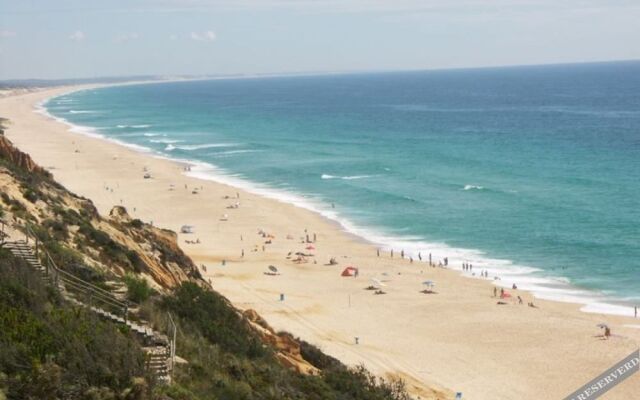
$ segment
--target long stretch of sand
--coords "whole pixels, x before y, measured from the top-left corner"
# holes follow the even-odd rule
[[[464,278],[457,272],[389,257],[388,253],[376,258],[376,248],[343,231],[339,226],[309,211],[221,184],[184,176],[183,164],[145,155],[114,143],[70,132],[68,126],[34,111],[34,105],[43,99],[71,89],[64,87],[0,98],[0,115],[11,120],[6,136],[54,174],[55,178],[75,193],[91,198],[102,213],[107,214],[113,205],[124,204],[133,216],[176,231],[184,224],[195,225],[195,234],[180,236],[180,245],[197,263],[206,265],[205,277],[212,279],[213,287],[240,308],[254,308],[276,329],[290,331],[350,365],[361,363],[379,375],[393,374],[405,378],[414,394],[427,387],[442,389],[450,398],[455,391],[463,392],[465,399],[561,399],[639,347],[640,319],[581,313],[578,305],[536,300],[537,309],[525,306],[532,298],[527,292],[510,291],[523,297],[525,305],[497,305],[490,280]],[[297,264],[285,258],[288,252],[307,251],[301,241],[306,231],[317,236],[315,263]],[[640,374],[625,381],[605,396],[609,399],[639,398]],[[364,289],[372,277],[388,279],[385,295],[376,295]],[[358,278],[342,278],[339,273],[348,264],[360,267]],[[437,294],[420,294],[422,280],[437,281]],[[601,333],[596,324],[609,323],[614,336],[608,341],[595,336]],[[266,239],[257,234],[260,228],[276,236],[272,243],[262,248]],[[278,266],[282,275],[268,276],[263,273],[270,264]],[[226,209],[237,200],[222,197],[240,195],[240,209]],[[340,265],[324,265],[334,256]],[[143,179],[145,166],[153,179]],[[199,238],[200,244],[184,243]],[[220,221],[226,212],[229,221]],[[193,188],[203,188],[193,195]]]

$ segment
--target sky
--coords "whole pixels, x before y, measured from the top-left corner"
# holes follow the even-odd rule
[[[311,72],[412,70],[640,59],[640,0],[248,0],[0,0],[0,80],[35,78],[45,79],[145,75],[195,75],[262,74]]]

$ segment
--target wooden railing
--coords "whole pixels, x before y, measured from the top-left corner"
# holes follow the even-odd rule
[[[78,277],[58,267],[49,253],[28,224],[25,227],[25,239],[28,245],[30,238],[34,243],[35,255],[41,262],[45,269],[45,273],[56,287],[59,287],[61,283],[64,284],[64,289],[73,294],[77,297],[80,296],[77,300],[82,302],[89,307],[93,306],[100,307],[123,318],[125,322],[131,319],[131,309],[137,307],[137,304],[129,301],[122,301],[117,298],[110,292]]]
[[[73,294],[79,302],[90,307],[95,306],[103,309],[123,318],[125,323],[131,319],[132,314],[131,309],[139,307],[136,303],[127,301],[122,301],[117,298],[110,292],[78,277],[58,267],[44,245],[29,225],[25,225],[23,229],[26,245],[30,240],[34,243],[35,256],[41,263],[45,269],[45,273],[55,287]],[[175,363],[177,327],[170,313],[167,313],[167,322],[166,331],[168,342],[169,363],[168,367],[169,375],[171,380]],[[78,299],[79,295],[83,299]]]

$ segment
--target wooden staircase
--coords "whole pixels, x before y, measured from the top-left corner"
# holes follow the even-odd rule
[[[170,338],[164,334],[154,330],[144,321],[137,321],[136,311],[137,305],[123,299],[122,286],[116,284],[117,289],[115,294],[83,280],[57,267],[47,252],[39,247],[37,240],[32,240],[30,244],[28,233],[26,239],[2,243],[2,247],[9,250],[13,255],[24,260],[41,275],[42,280],[57,289],[67,301],[77,306],[86,308],[105,320],[128,327],[141,340],[146,357],[146,363],[148,370],[152,372],[159,382],[170,384],[171,380],[175,357],[175,338],[176,328],[170,315],[168,315],[169,324],[168,331],[174,337]],[[46,260],[44,264],[39,260]]]

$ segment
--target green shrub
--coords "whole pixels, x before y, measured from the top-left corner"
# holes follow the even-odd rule
[[[69,234],[67,226],[64,222],[53,219],[48,219],[43,221],[42,226],[50,231],[54,239],[59,240],[68,240]]]
[[[225,298],[215,292],[205,290],[193,283],[183,283],[172,296],[166,296],[163,300],[163,306],[169,311],[188,322],[213,344],[219,345],[226,350],[252,358],[260,357],[267,354],[259,339],[251,329],[246,321],[233,309]]]
[[[32,203],[36,203],[39,198],[38,194],[33,190],[31,188],[27,188],[23,193],[24,198],[30,202]]]
[[[91,398],[79,395],[98,387],[108,388],[115,394],[134,386],[133,377],[147,377],[144,368],[144,356],[139,345],[131,335],[120,333],[114,325],[100,320],[90,312],[68,306],[51,287],[45,286],[38,274],[30,268],[21,260],[13,258],[10,254],[0,257],[0,344],[0,387],[6,387],[7,399],[70,399]]]
[[[148,299],[155,291],[148,285],[147,281],[141,278],[138,278],[133,275],[129,274],[125,276],[124,281],[127,287],[129,300],[130,300],[136,303],[141,303]]]
[[[134,219],[129,222],[129,225],[134,228],[139,229],[143,227],[144,225],[144,223],[139,219]]]

